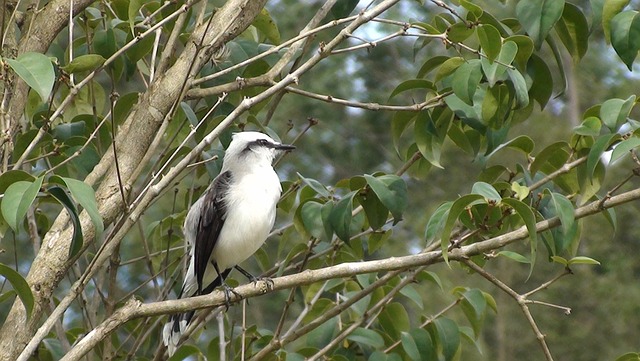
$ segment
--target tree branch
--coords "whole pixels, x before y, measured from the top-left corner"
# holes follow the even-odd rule
[[[231,302],[237,302],[242,299],[254,297],[272,292],[334,279],[351,277],[360,274],[383,272],[390,272],[381,279],[398,271],[403,271],[411,268],[425,266],[443,262],[442,252],[438,250],[419,254],[371,261],[351,262],[314,270],[306,270],[302,272],[272,279],[273,288],[265,281],[243,285],[235,289],[238,295],[231,294]],[[145,304],[137,300],[132,299],[81,340],[76,345],[63,360],[77,360],[121,325],[133,319],[225,305],[225,292],[217,290],[210,294],[191,298],[156,302]],[[465,262],[469,257],[482,254],[528,237],[528,229],[524,226],[517,230],[483,241],[452,250],[449,254],[449,260]],[[576,219],[582,218],[599,213],[604,209],[618,206],[631,201],[640,199],[640,188],[611,198],[600,207],[600,200],[576,209],[575,214]],[[558,216],[537,223],[536,228],[538,233],[561,225]],[[514,292],[511,296],[520,296]]]

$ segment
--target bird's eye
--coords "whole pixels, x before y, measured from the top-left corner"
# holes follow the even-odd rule
[[[259,144],[263,146],[266,146],[268,143],[266,139],[259,139],[258,141],[258,145]]]

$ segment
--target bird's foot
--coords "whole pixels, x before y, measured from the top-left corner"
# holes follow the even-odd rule
[[[250,281],[255,285],[258,281],[262,281],[265,282],[268,291],[269,290],[273,290],[274,288],[274,283],[273,279],[269,277],[264,277],[261,276],[257,277],[252,277],[254,278]]]
[[[229,286],[224,282],[222,284],[223,291],[225,295],[225,302],[226,310],[227,312],[231,304],[231,294],[233,294],[236,298],[240,299],[244,298],[242,296],[231,287]]]

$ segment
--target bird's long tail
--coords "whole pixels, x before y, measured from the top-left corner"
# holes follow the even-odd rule
[[[168,322],[164,325],[162,335],[164,345],[168,348],[169,356],[172,356],[175,352],[182,336],[185,332],[195,313],[195,310],[191,310],[184,313],[174,314],[170,316]],[[222,277],[218,276],[204,289],[200,292],[196,289],[195,291],[191,291],[192,287],[190,287],[185,283],[178,297],[179,299],[188,297],[192,297],[211,293],[214,289],[222,284],[223,279],[227,276],[231,269],[222,272]],[[183,296],[183,295],[191,293],[191,296]]]

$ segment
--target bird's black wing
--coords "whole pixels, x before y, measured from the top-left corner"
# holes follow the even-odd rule
[[[194,248],[195,266],[195,273],[198,285],[198,295],[202,292],[204,274],[209,262],[209,259],[217,241],[226,218],[227,207],[224,199],[228,190],[232,175],[228,170],[216,177],[212,186],[207,190],[202,207],[201,214],[198,224]]]

